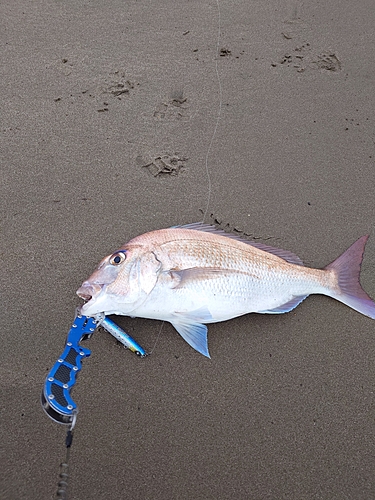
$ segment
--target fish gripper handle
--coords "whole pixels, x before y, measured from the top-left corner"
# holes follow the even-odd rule
[[[99,324],[100,320],[77,314],[67,337],[65,349],[52,368],[46,378],[41,398],[43,407],[47,414],[55,421],[59,423],[74,425],[76,416],[78,412],[77,406],[73,400],[70,393],[76,381],[77,376],[82,367],[82,360],[91,354],[90,350],[78,344],[81,340],[89,339]]]

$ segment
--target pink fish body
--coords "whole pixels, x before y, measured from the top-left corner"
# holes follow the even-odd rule
[[[76,293],[87,302],[81,307],[82,315],[93,316],[99,313],[123,315],[169,321],[189,344],[204,355],[209,356],[207,344],[207,323],[219,322],[252,312],[276,314],[290,311],[310,294],[324,294],[336,299],[363,314],[375,319],[375,304],[361,287],[359,281],[360,269],[367,237],[360,238],[341,256],[323,269],[315,269],[304,267],[300,259],[290,252],[241,239],[210,226],[198,223],[189,225],[153,231],[134,238],[117,251],[103,259],[96,270]]]

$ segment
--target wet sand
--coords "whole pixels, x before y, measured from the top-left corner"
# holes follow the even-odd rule
[[[326,266],[362,234],[370,234],[362,270],[362,284],[375,298],[374,171],[374,90],[375,14],[371,1],[324,3],[220,1],[220,40],[218,6],[215,1],[110,2],[7,2],[0,5],[1,33],[1,251],[2,346],[1,353],[1,457],[0,499],[53,499],[64,454],[65,430],[42,413],[39,399],[46,375],[60,354],[78,302],[75,291],[102,258],[132,237],[149,230],[202,220],[208,198],[207,163],[212,186],[206,221],[297,253],[309,267]],[[70,459],[70,499],[105,499],[368,499],[374,497],[374,322],[327,297],[314,296],[285,316],[250,315],[209,327],[210,361],[192,350],[169,325],[154,321],[124,318],[117,321],[153,355],[141,360],[121,347],[110,335],[99,331],[85,344],[91,351],[72,394],[80,409]]]

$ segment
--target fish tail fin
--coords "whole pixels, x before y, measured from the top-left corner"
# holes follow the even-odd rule
[[[357,311],[375,320],[375,303],[362,288],[360,282],[360,272],[364,251],[368,236],[367,235],[360,238],[352,245],[339,257],[324,269],[335,272],[337,277],[337,284],[339,291],[333,291],[330,295],[337,300],[347,305]]]

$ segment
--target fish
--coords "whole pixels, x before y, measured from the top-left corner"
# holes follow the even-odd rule
[[[210,357],[207,338],[207,324],[224,321],[250,313],[273,314],[287,313],[296,307],[310,294],[323,294],[343,303],[362,314],[375,320],[375,303],[360,285],[360,270],[368,235],[361,237],[333,262],[322,269],[306,267],[298,256],[289,251],[276,248],[257,242],[247,240],[207,224],[194,223],[151,231],[134,238],[100,262],[97,268],[75,293],[85,301],[80,310],[83,315],[94,316],[101,313],[161,320],[170,322],[187,343],[204,356]]]

